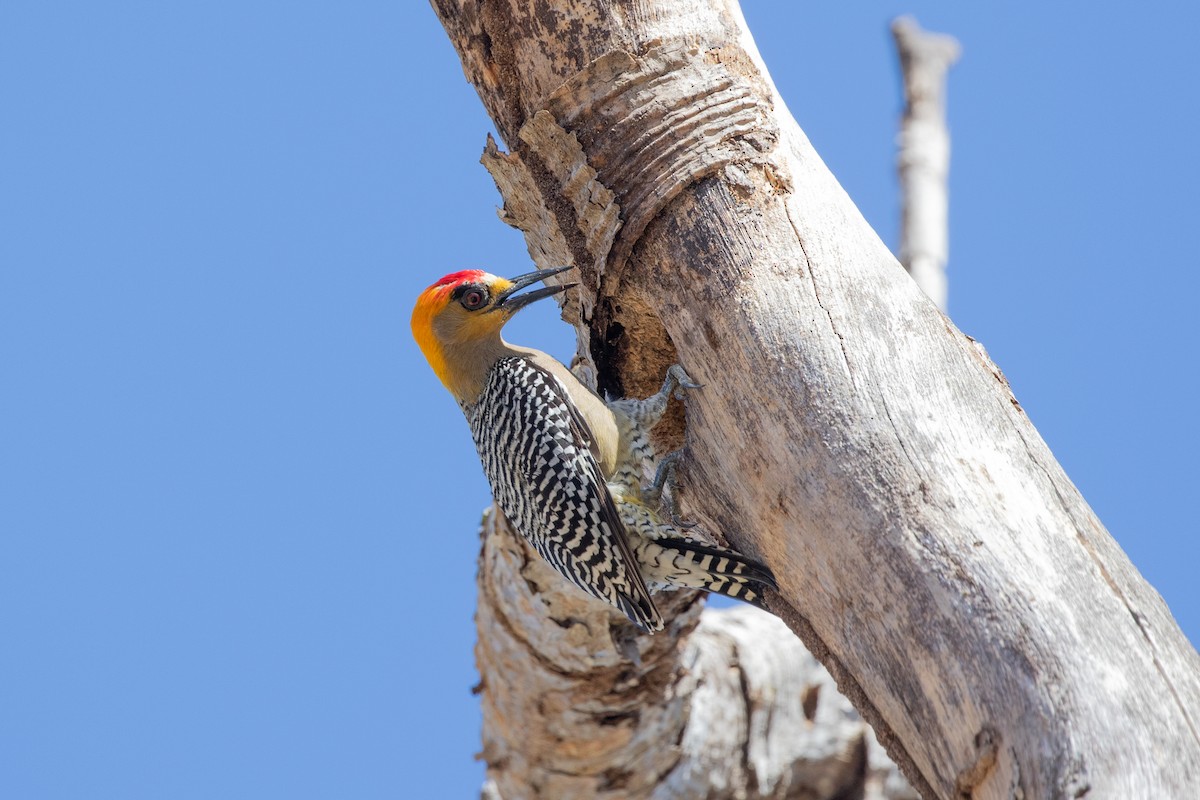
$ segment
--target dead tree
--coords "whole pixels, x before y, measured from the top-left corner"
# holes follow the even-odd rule
[[[898,139],[899,151],[897,163],[902,193],[902,220],[899,259],[925,293],[944,312],[947,307],[947,281],[945,273],[948,256],[948,174],[950,158],[950,137],[946,122],[946,72],[959,56],[961,47],[953,37],[924,31],[910,16],[894,20],[892,30],[900,59],[906,102]]]
[[[583,283],[563,310],[580,335],[580,358],[607,393],[644,396],[656,387],[667,365],[678,360],[705,387],[688,397],[686,422],[664,433],[664,445],[688,447],[682,471],[686,514],[772,566],[782,586],[770,605],[830,671],[916,788],[926,797],[1190,797],[1200,782],[1200,661],[1162,601],[1121,552],[1053,458],[990,358],[928,301],[872,231],[801,133],[772,84],[734,0],[434,0],[434,5],[507,148],[489,147],[485,160],[505,198],[504,217],[525,232],[531,256],[542,266],[574,263]],[[682,594],[669,604],[675,629],[665,637],[632,637],[627,627],[543,581],[539,563],[515,559],[481,604],[480,659],[507,668],[484,673],[489,775],[541,746],[615,796],[687,796],[656,787],[619,793],[652,772],[658,750],[686,743],[638,739],[641,708],[659,707],[690,666],[678,660],[695,624],[694,599]],[[545,644],[597,662],[594,686],[583,696],[497,692],[490,680],[517,681]],[[544,623],[532,631],[489,616],[497,606],[527,610]],[[485,545],[484,570],[499,569],[505,539],[496,536]],[[581,719],[610,734],[607,741],[574,738]],[[553,789],[529,783],[516,796],[553,796]],[[536,780],[553,781],[555,772],[539,767]],[[630,757],[603,762],[605,751]]]

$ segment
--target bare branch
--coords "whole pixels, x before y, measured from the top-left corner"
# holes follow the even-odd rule
[[[961,54],[958,42],[950,36],[923,31],[912,17],[900,17],[893,22],[892,29],[900,59],[905,90],[906,105],[898,138],[899,152],[897,162],[902,192],[902,215],[900,260],[924,292],[945,312],[947,305],[947,282],[945,271],[948,255],[948,175],[950,155],[950,139],[946,121],[946,72]]]

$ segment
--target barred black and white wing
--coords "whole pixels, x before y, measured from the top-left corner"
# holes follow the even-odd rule
[[[620,609],[627,617],[648,631],[662,630],[663,621],[647,589],[617,509],[591,447],[591,434],[558,378],[522,357],[507,357],[494,364],[479,400],[464,409],[496,502],[510,522],[546,561],[582,590]]]

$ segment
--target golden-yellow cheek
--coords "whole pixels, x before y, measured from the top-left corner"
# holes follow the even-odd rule
[[[412,332],[422,352],[442,383],[448,387],[447,376],[447,364],[444,352],[433,330],[433,320],[437,308],[436,304],[419,302],[414,309],[411,321]]]
[[[497,334],[509,317],[505,311],[494,311],[490,308],[474,312],[467,312],[458,324],[455,337],[457,343],[464,343],[483,340]]]
[[[453,393],[454,368],[447,355],[447,351],[454,352],[456,348],[469,347],[474,343],[496,338],[510,315],[503,311],[482,310],[471,313],[442,297],[423,298],[417,303],[412,316],[411,325],[414,337],[431,367],[442,383]],[[504,281],[493,289],[493,296],[511,286],[510,282]]]

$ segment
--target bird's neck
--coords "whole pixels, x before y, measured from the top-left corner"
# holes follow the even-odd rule
[[[463,407],[469,407],[477,402],[484,389],[491,370],[497,362],[504,358],[521,355],[497,334],[482,341],[473,342],[468,346],[458,346],[452,343],[443,345],[442,359],[445,366],[442,370],[435,369],[443,383]]]

